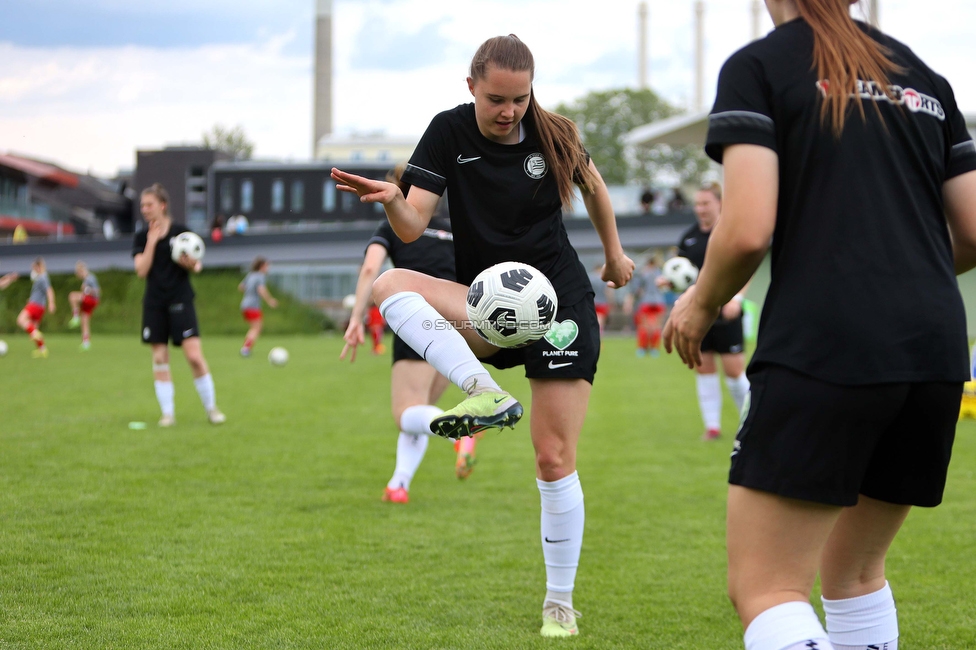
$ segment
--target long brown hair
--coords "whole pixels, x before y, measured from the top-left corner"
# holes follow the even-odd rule
[[[589,167],[588,160],[576,124],[566,117],[547,111],[539,105],[532,89],[525,116],[534,127],[544,156],[555,178],[561,200],[566,206],[573,202],[573,184],[578,182],[585,191],[591,192],[595,186],[596,178]],[[514,34],[489,38],[478,48],[471,62],[470,75],[473,80],[485,79],[489,65],[515,72],[529,71],[530,79],[534,79],[534,59],[528,47]]]
[[[169,194],[162,184],[157,182],[142,191],[140,195],[152,194],[164,207],[164,214],[168,217],[170,216],[169,207]]]
[[[903,70],[889,58],[890,51],[861,30],[850,16],[850,5],[857,4],[861,0],[795,0],[800,15],[812,28],[814,36],[814,65],[824,98],[821,110],[822,122],[830,122],[834,134],[838,136],[843,130],[849,105],[854,99],[863,120],[865,116],[863,101],[858,91],[858,81],[872,82],[890,98],[889,74]]]

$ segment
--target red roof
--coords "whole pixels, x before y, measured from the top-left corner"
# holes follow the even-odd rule
[[[48,164],[7,154],[0,154],[0,165],[20,171],[43,180],[73,188],[78,187],[79,181],[76,175]]]

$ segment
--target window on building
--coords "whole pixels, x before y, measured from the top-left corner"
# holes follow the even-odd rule
[[[271,208],[272,212],[279,213],[284,210],[285,198],[285,189],[284,182],[281,178],[272,180],[271,191]]]
[[[221,181],[220,188],[220,201],[221,211],[228,213],[234,210],[233,183],[233,179],[229,178],[226,178]]]
[[[294,213],[300,213],[304,211],[304,183],[300,180],[293,180],[291,187],[291,211]]]
[[[334,181],[328,180],[323,183],[323,188],[322,211],[329,213],[334,212],[336,207],[336,186]]]
[[[391,159],[390,151],[386,150],[381,150],[378,154],[378,161],[387,161]]]
[[[357,161],[362,160],[364,156],[363,151],[359,150],[353,150],[350,155],[350,160]]]
[[[244,213],[250,213],[253,209],[253,181],[250,179],[246,179],[241,182],[240,210]]]
[[[344,213],[348,213],[352,212],[354,203],[354,194],[346,192],[341,193],[341,211]]]

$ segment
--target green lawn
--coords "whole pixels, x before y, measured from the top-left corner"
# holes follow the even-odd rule
[[[148,351],[135,336],[95,336],[92,352],[80,354],[77,336],[54,335],[49,360],[32,360],[24,334],[5,334],[12,350],[0,362],[0,648],[552,648],[537,636],[545,578],[539,536],[539,502],[527,425],[482,440],[478,468],[465,483],[454,478],[452,445],[434,439],[404,507],[379,502],[393,466],[396,434],[388,410],[389,358],[364,355],[351,367],[336,360],[342,341],[336,336],[267,336],[249,361],[237,356],[241,337],[205,337],[204,344],[228,423],[220,428],[207,424],[185,363],[174,357],[178,427],[158,430]],[[741,649],[741,630],[724,593],[724,497],[730,438],[737,418],[726,394],[725,438],[717,443],[702,443],[692,375],[673,358],[636,359],[629,339],[607,340],[580,448],[579,467],[587,501],[587,528],[574,602],[584,614],[574,648]],[[976,423],[961,424],[946,502],[940,509],[914,512],[890,554],[889,575],[898,601],[902,650],[976,647]],[[527,383],[518,370],[497,373],[503,385],[527,402]],[[271,345],[284,345],[292,352],[289,365],[275,369],[263,358]],[[132,431],[129,421],[148,421],[148,430]],[[455,403],[460,393],[452,388],[443,404]]]

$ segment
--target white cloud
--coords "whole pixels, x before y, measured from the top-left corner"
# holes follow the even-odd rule
[[[269,35],[260,43],[179,48],[29,48],[0,43],[0,148],[57,160],[69,166],[109,174],[134,163],[134,149],[200,141],[200,134],[215,123],[242,125],[255,144],[257,156],[303,159],[311,154],[312,53],[294,52],[293,33]],[[335,0],[334,5],[334,123],[338,132],[383,130],[398,135],[420,135],[434,114],[470,99],[464,81],[471,55],[484,38],[514,32],[531,47],[536,58],[536,93],[547,107],[579,97],[587,92],[636,83],[637,0],[519,0]],[[976,3],[942,0],[943,16],[921,21],[913,0],[882,0],[882,27],[909,44],[930,66],[953,82],[959,105],[976,112],[976,86],[970,80],[976,48],[970,36],[976,17]],[[689,0],[650,3],[651,86],[675,104],[688,105],[693,94],[692,55],[693,3]],[[408,36],[430,30],[438,40],[442,58],[405,70],[362,69],[354,60],[362,30],[378,29],[381,21],[385,31],[395,26]],[[727,56],[750,39],[752,0],[710,0],[706,15],[706,103],[711,102],[718,70]],[[768,17],[763,15],[764,30],[772,29]]]

